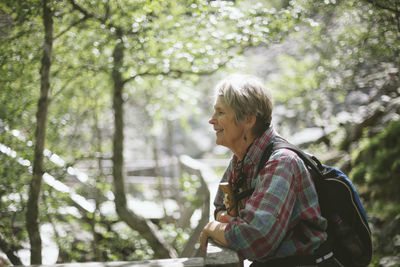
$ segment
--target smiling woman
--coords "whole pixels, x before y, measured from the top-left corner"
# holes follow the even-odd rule
[[[216,88],[217,95],[213,115],[209,121],[216,133],[216,144],[229,148],[234,154],[220,182],[230,187],[234,200],[233,207],[225,207],[226,199],[230,197],[224,194],[220,187],[214,200],[215,210],[214,214],[215,220],[208,223],[204,228],[200,236],[200,242],[204,248],[209,238],[238,252],[240,258],[253,261],[252,266],[297,266],[299,262],[305,265],[316,265],[316,260],[320,260],[318,254],[331,255],[325,259],[317,266],[338,266],[330,248],[327,248],[326,220],[321,214],[316,191],[309,172],[304,163],[295,153],[287,149],[274,150],[269,159],[262,167],[258,175],[256,170],[264,152],[276,142],[287,142],[276,133],[271,124],[272,104],[270,93],[257,78],[245,75],[234,75],[220,82]],[[231,208],[238,209],[238,216],[232,216]],[[253,193],[242,198],[243,193],[251,189]]]
[[[255,77],[248,75],[242,75],[236,74],[220,82],[217,86],[217,96],[214,108],[215,112],[208,123],[212,124],[217,135],[216,144],[228,147],[236,155],[241,159],[244,155],[248,147],[254,139],[262,134],[269,126],[271,121],[272,105],[271,97],[269,91],[264,88],[261,82]]]

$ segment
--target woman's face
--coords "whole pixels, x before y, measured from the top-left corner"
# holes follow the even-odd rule
[[[213,125],[213,127],[216,132],[216,144],[219,145],[225,146],[234,151],[243,139],[244,133],[244,127],[243,123],[235,123],[235,115],[233,109],[231,108],[224,102],[222,97],[218,97],[214,106],[214,113],[209,121],[209,123]]]

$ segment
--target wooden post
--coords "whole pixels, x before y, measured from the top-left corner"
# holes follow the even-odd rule
[[[211,201],[210,192],[214,192],[213,196],[218,185],[218,179],[213,172],[202,163],[187,156],[181,156],[180,159],[181,168],[190,173],[198,176],[201,182],[201,188],[199,193],[205,197],[202,209],[202,217],[187,244],[188,246],[184,248],[189,250],[189,243],[191,248],[194,242],[198,242],[199,236],[202,229],[211,218]],[[242,267],[242,263],[239,258],[236,252],[228,248],[220,246],[211,240],[208,241],[207,250],[204,256],[204,266],[225,267]],[[181,257],[185,256],[192,257],[195,255],[191,254],[185,254],[189,251],[185,251],[184,256],[182,253]]]
[[[210,194],[207,183],[206,183],[202,169],[203,169],[203,165],[199,162],[193,159],[188,156],[180,156],[180,163],[181,169],[189,173],[198,176],[201,183],[201,186],[197,193],[198,195],[203,197],[204,201],[202,207],[202,215],[197,226],[193,231],[189,239],[186,243],[184,248],[179,257],[193,257],[199,255],[204,256],[204,252],[201,251],[199,244],[199,240],[200,234],[202,230],[209,220],[210,214]]]

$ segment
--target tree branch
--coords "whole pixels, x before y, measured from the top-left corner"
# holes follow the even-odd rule
[[[122,31],[121,27],[118,26],[114,24],[107,20],[109,19],[109,12],[107,8],[106,10],[106,14],[104,17],[100,17],[92,13],[90,13],[79,5],[73,0],[69,0],[69,1],[74,9],[78,11],[84,15],[84,17],[90,18],[94,18],[95,19],[101,23],[107,26],[107,28],[114,28],[118,30]],[[122,32],[126,32],[128,31],[124,31]],[[109,22],[107,23],[106,23],[107,21]]]
[[[377,7],[381,9],[382,9],[392,12],[396,14],[396,16],[399,16],[400,15],[400,11],[396,8],[396,9],[386,6],[385,6],[381,4],[377,2],[379,1],[369,0],[365,0],[369,3],[376,6]]]
[[[88,12],[77,4],[74,0],[69,0],[69,1],[74,9],[78,11],[84,15],[84,17],[89,17],[93,18],[96,17],[92,14]]]
[[[22,265],[22,263],[20,259],[16,254],[16,253],[15,249],[12,248],[3,237],[0,233],[0,249],[5,253],[12,264],[17,265]]]
[[[90,18],[90,16],[84,16],[84,17],[72,23],[71,25],[54,37],[54,40],[58,39],[61,36],[70,30],[70,29],[83,22]]]
[[[228,59],[221,63],[220,63],[216,69],[211,69],[199,71],[195,71],[187,69],[183,70],[179,69],[171,69],[167,72],[159,71],[155,72],[147,71],[134,75],[124,80],[123,79],[123,84],[127,83],[134,79],[138,77],[147,76],[152,76],[165,75],[174,74],[180,77],[185,74],[197,75],[202,76],[206,75],[210,75],[214,73],[227,64],[233,57],[231,55]]]

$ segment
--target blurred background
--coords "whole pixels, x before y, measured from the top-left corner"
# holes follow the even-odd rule
[[[324,0],[226,1],[176,0],[172,1],[84,0],[1,0],[0,8],[0,265],[102,261],[130,261],[174,257],[194,257],[201,254],[198,242],[199,230],[213,212],[210,207],[216,187],[232,155],[227,149],[215,145],[215,135],[208,121],[213,111],[215,84],[228,74],[238,72],[256,75],[264,81],[274,97],[273,125],[282,136],[316,156],[322,161],[342,169],[355,184],[368,213],[374,246],[373,266],[400,266],[400,76],[400,2],[396,0]]]

